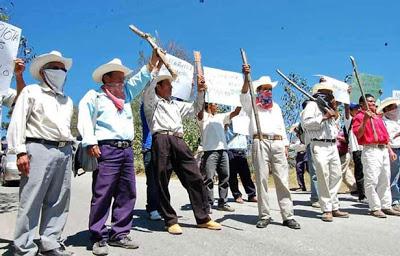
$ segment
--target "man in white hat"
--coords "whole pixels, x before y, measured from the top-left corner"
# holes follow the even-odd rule
[[[71,176],[72,142],[73,138],[71,134],[70,123],[73,111],[73,104],[71,99],[64,94],[65,79],[72,64],[72,59],[64,58],[60,52],[53,51],[34,58],[30,68],[30,73],[40,83],[24,87],[16,103],[8,130],[8,140],[10,152],[17,154],[17,167],[21,173],[20,192],[20,204],[17,217],[14,242],[15,250],[15,255],[35,255],[39,252],[37,246],[34,242],[36,228],[39,223],[39,216],[41,220],[39,230],[41,249],[41,255],[73,255],[60,245],[61,234],[66,222],[68,213],[70,196]]]
[[[390,138],[389,145],[396,155],[396,157],[393,156],[390,167],[390,186],[392,198],[392,208],[397,211],[400,211],[400,189],[398,184],[400,173],[400,123],[398,122],[400,118],[399,109],[398,107],[400,103],[399,99],[389,97],[381,102],[381,103],[377,110],[378,114],[383,112],[383,120],[385,124]]]
[[[152,147],[152,160],[158,182],[159,190],[161,214],[164,218],[167,231],[171,234],[177,235],[182,234],[182,230],[178,222],[178,218],[175,211],[171,205],[168,187],[170,175],[170,167],[171,165],[183,185],[187,190],[198,227],[216,230],[221,229],[221,225],[211,220],[208,214],[208,207],[207,192],[200,172],[193,154],[183,139],[183,127],[182,118],[189,116],[194,116],[203,108],[205,84],[202,77],[198,76],[198,91],[196,103],[189,103],[175,100],[171,98],[172,90],[172,77],[168,75],[160,75],[152,80],[150,85],[145,91],[143,96],[144,112],[151,132],[153,136]]]
[[[386,218],[386,215],[395,215],[400,216],[400,212],[393,210],[391,206],[392,202],[390,187],[390,160],[395,161],[396,155],[389,145],[390,137],[381,116],[377,114],[376,102],[374,96],[370,94],[365,94],[365,98],[361,96],[359,100],[362,109],[353,119],[353,131],[357,138],[359,144],[363,146],[362,156],[362,160],[364,176],[364,183],[365,193],[368,200],[371,216],[379,218]]]
[[[317,189],[318,189],[319,200],[322,212],[322,220],[328,222],[332,222],[334,217],[348,218],[350,214],[339,210],[339,202],[337,194],[341,183],[342,177],[341,164],[337,147],[336,146],[336,138],[338,134],[338,129],[335,120],[339,115],[335,110],[335,100],[333,94],[333,88],[328,82],[320,82],[314,86],[313,91],[315,97],[318,97],[325,101],[329,108],[325,108],[312,101],[308,101],[301,115],[301,123],[306,133],[307,138],[310,142],[310,148],[313,161],[315,166],[318,183]]]
[[[92,74],[93,80],[102,86],[96,90],[90,90],[82,99],[79,104],[78,129],[82,137],[82,145],[89,155],[98,158],[98,169],[93,172],[92,191],[92,196],[89,219],[89,229],[94,243],[93,248],[93,255],[108,255],[107,241],[110,246],[122,247],[128,249],[137,249],[139,245],[128,236],[131,231],[133,211],[136,199],[136,187],[133,157],[132,142],[134,138],[134,127],[131,103],[151,79],[151,72],[160,59],[154,50],[148,65],[142,67],[136,75],[132,76],[132,71],[121,63],[121,59],[114,59],[109,62],[98,67]],[[112,207],[112,225],[109,233],[106,224],[109,213],[112,199],[114,200]]]
[[[250,133],[253,137],[252,153],[254,166],[256,171],[256,182],[259,219],[256,225],[259,228],[265,228],[271,223],[271,216],[268,195],[268,178],[270,171],[272,171],[283,222],[283,225],[293,229],[300,229],[300,224],[294,219],[293,204],[289,189],[288,181],[289,171],[287,159],[288,149],[289,144],[282,114],[280,107],[272,100],[272,89],[276,86],[277,82],[272,82],[269,76],[263,76],[252,83],[253,88],[250,88],[249,82],[246,75],[240,97],[243,111],[244,110],[251,119],[250,126]],[[249,89],[256,93],[256,106],[258,113],[261,131],[257,131],[251,100]],[[250,73],[250,66],[243,64],[243,73],[246,74]],[[260,132],[262,137],[258,137]]]

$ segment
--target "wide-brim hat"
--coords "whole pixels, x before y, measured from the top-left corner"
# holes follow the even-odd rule
[[[158,82],[165,80],[169,80],[171,82],[173,81],[173,77],[170,75],[158,75],[156,78],[155,76],[151,82],[151,85],[155,87]]]
[[[400,99],[395,98],[391,97],[389,97],[387,98],[382,101],[381,102],[378,108],[377,109],[377,113],[383,113],[383,109],[388,106],[394,104],[399,105],[400,103]]]
[[[104,74],[114,71],[118,71],[123,72],[125,77],[130,74],[132,70],[122,64],[121,60],[117,58],[114,58],[114,59],[102,65],[95,69],[92,75],[93,80],[98,83],[103,83],[102,80]]]
[[[323,89],[332,91],[332,92],[334,91],[334,87],[329,83],[325,82],[321,82],[323,83],[318,83],[314,85],[312,90],[312,94],[316,94],[319,90],[323,90]]]
[[[63,57],[61,53],[57,51],[53,50],[51,52],[37,56],[38,57],[34,58],[30,66],[30,72],[32,76],[36,79],[40,81],[44,81],[40,75],[40,71],[43,66],[48,63],[53,62],[60,62],[64,64],[66,70],[70,69],[72,65],[72,59]]]
[[[272,81],[270,77],[268,76],[261,76],[258,80],[254,80],[252,83],[252,85],[254,92],[256,92],[258,87],[262,85],[271,85],[272,89],[273,88],[279,83],[276,81]]]

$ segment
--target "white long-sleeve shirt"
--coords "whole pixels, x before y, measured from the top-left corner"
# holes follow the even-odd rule
[[[391,120],[385,117],[383,117],[383,120],[385,124],[387,130],[390,137],[390,141],[389,143],[392,148],[400,148],[400,136],[397,136],[395,139],[394,136],[400,133],[400,124],[396,121]]]
[[[26,152],[26,146],[25,141],[27,137],[33,138],[37,138],[54,141],[72,141],[73,137],[71,133],[70,125],[73,112],[73,102],[68,96],[58,95],[42,82],[40,85],[35,84],[25,87],[20,94],[15,105],[8,130],[7,138],[10,152],[17,154]]]
[[[334,119],[332,118],[323,121],[323,114],[316,103],[313,101],[309,101],[304,109],[301,114],[301,122],[302,126],[305,131],[307,136],[307,140],[309,141],[313,139],[336,139],[338,133],[338,129]]]
[[[150,130],[152,134],[162,131],[169,131],[183,133],[183,127],[182,118],[186,116],[193,116],[202,108],[204,101],[204,93],[202,92],[198,93],[196,102],[190,103],[174,100],[167,100],[156,95],[155,90],[155,84],[151,83],[145,90],[143,96],[144,111],[147,122]]]
[[[277,103],[273,102],[272,108],[267,110],[261,108],[261,107],[257,106],[259,118],[261,133],[265,135],[281,135],[285,146],[289,146],[289,141],[288,141],[284,122],[281,109]],[[240,94],[241,105],[242,103],[242,108],[251,119],[250,126],[250,135],[256,135],[257,131],[255,119],[253,112],[250,93]]]

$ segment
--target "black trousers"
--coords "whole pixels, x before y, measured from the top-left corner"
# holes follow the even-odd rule
[[[354,177],[355,175],[357,189],[359,200],[361,200],[365,198],[364,182],[363,167],[361,157],[362,151],[355,151],[353,152],[354,172]]]
[[[296,169],[297,181],[300,189],[301,187],[302,191],[306,191],[307,190],[306,187],[304,177],[305,172],[308,171],[308,158],[306,152],[307,151],[302,152],[298,152],[296,156]]]
[[[158,182],[157,182],[155,177],[156,177],[155,171],[153,167],[151,153],[152,155],[151,150],[147,150],[143,151],[143,160],[145,169],[146,179],[146,183],[147,187],[146,190],[147,200],[146,209],[149,213],[156,210],[160,210],[159,207],[160,203],[159,202],[159,193]]]
[[[256,189],[251,177],[249,166],[247,161],[246,154],[245,150],[238,150],[232,149],[228,151],[229,163],[229,168],[230,172],[229,177],[229,184],[232,194],[235,199],[242,196],[242,195],[239,189],[237,175],[239,174],[240,179],[247,195],[249,199],[256,196]]]
[[[170,135],[162,134],[153,134],[152,149],[152,153],[153,165],[156,172],[156,176],[159,186],[159,193],[161,213],[167,226],[170,226],[178,222],[177,215],[170,203],[170,195],[168,187],[171,170],[169,166],[174,170],[182,184],[187,190],[197,224],[207,223],[210,219],[210,218],[207,212],[208,203],[207,198],[207,192],[203,182],[203,179],[199,169],[191,151],[183,140],[183,139]]]

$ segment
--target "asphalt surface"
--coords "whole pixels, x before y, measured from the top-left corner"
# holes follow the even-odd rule
[[[196,228],[194,217],[189,205],[188,195],[178,180],[171,180],[170,187],[172,202],[179,216],[179,221],[183,229],[183,234],[178,236],[171,235],[164,231],[164,223],[160,221],[149,221],[145,210],[146,190],[145,177],[137,177],[137,199],[131,237],[141,244],[139,249],[132,250],[110,247],[110,255],[158,255],[187,255],[191,256],[218,255],[332,255],[398,255],[400,231],[400,217],[389,217],[385,219],[378,219],[367,215],[368,209],[366,205],[357,202],[356,198],[346,194],[340,195],[342,209],[352,213],[349,219],[336,219],[331,223],[321,222],[319,209],[312,208],[308,204],[309,193],[292,193],[296,219],[302,226],[301,230],[292,230],[283,226],[274,189],[270,191],[273,223],[264,229],[259,229],[254,226],[257,220],[257,204],[245,202],[244,204],[230,203],[236,210],[233,214],[213,210],[212,218],[223,225],[223,231],[214,231]],[[68,250],[75,252],[75,255],[91,255],[91,245],[87,229],[90,199],[91,195],[91,174],[86,174],[80,177],[73,179],[71,204],[69,218],[64,233],[65,243]],[[0,255],[11,255],[10,244],[12,240],[18,204],[18,187],[0,187]]]

